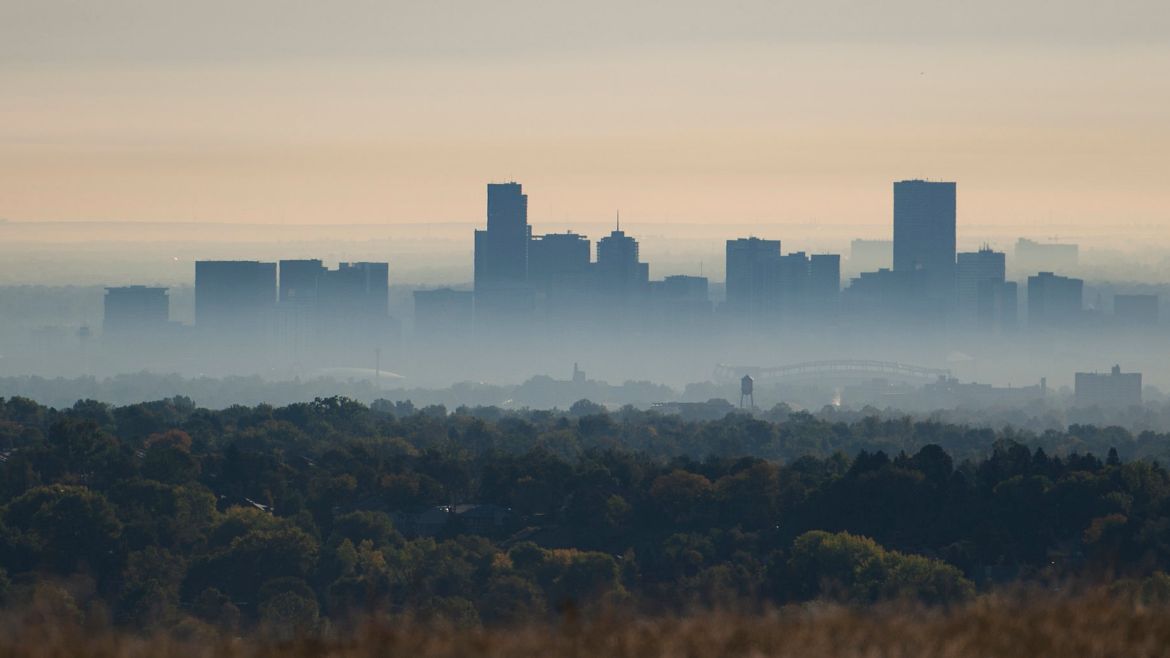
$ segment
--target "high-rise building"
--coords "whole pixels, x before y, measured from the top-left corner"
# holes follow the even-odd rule
[[[975,252],[965,252],[957,254],[956,273],[956,286],[958,309],[961,319],[965,322],[970,322],[977,316],[981,286],[987,291],[994,291],[994,284],[1001,284],[1005,282],[1006,270],[1006,257],[1004,253],[993,251],[987,246]]]
[[[528,277],[528,251],[530,232],[527,217],[527,198],[518,182],[487,184],[487,230],[476,230],[475,237],[474,275],[476,289],[498,285],[507,287],[525,285]]]
[[[1157,325],[1159,321],[1159,297],[1155,294],[1115,294],[1113,300],[1114,317],[1119,323],[1132,326],[1150,326]]]
[[[1119,365],[1114,365],[1109,374],[1079,372],[1075,374],[1075,402],[1079,406],[1127,407],[1142,405],[1142,373],[1122,373]]]
[[[809,258],[809,271],[808,294],[809,300],[814,310],[826,310],[835,308],[838,302],[841,286],[841,256],[837,254],[812,254]]]
[[[251,333],[264,329],[277,300],[277,276],[276,263],[252,261],[196,261],[195,266],[195,323],[198,328],[205,331],[241,331]]]
[[[532,312],[535,296],[528,280],[528,251],[531,233],[527,218],[527,198],[518,182],[488,184],[487,189],[487,226],[485,230],[476,230],[474,246],[474,284],[476,321],[486,327],[525,320]]]
[[[584,288],[590,270],[591,260],[591,246],[587,237],[571,232],[533,236],[530,241],[528,251],[528,278],[533,287],[542,292],[547,292],[551,289]]]
[[[779,303],[782,316],[788,319],[796,318],[804,311],[809,277],[810,264],[806,253],[801,251],[780,256],[780,274],[779,279],[780,296]]]
[[[976,326],[982,330],[997,333],[1005,333],[1015,330],[1018,326],[1018,287],[1015,281],[997,281],[988,279],[980,282],[976,293],[975,312]]]
[[[1077,323],[1083,316],[1083,280],[1055,275],[1051,272],[1041,272],[1028,278],[1028,323],[1032,326],[1066,326]]]
[[[123,287],[110,287],[106,289],[104,301],[103,334],[110,337],[121,336],[138,336],[154,334],[165,329],[169,321],[169,301],[167,288],[136,285]]]
[[[956,184],[952,182],[936,182],[921,180],[908,180],[894,183],[894,225],[893,270],[899,272],[923,269],[928,290],[938,298],[950,301],[953,295],[956,242]]]
[[[284,304],[310,305],[316,301],[318,279],[326,269],[320,259],[309,259],[307,260],[279,260],[279,303]]]
[[[320,313],[336,317],[341,316],[372,318],[380,318],[388,316],[388,263],[366,262],[341,262],[336,270],[324,270],[319,274],[317,284],[317,306]]]
[[[730,240],[726,241],[726,306],[730,312],[744,316],[757,317],[778,311],[780,298],[781,254],[781,242],[777,240],[767,240],[753,237]]]
[[[933,321],[941,319],[942,313],[938,305],[929,303],[930,299],[926,292],[925,272],[921,270],[906,270],[900,271],[881,269],[875,272],[863,272],[851,281],[849,286],[843,291],[842,297],[849,312],[861,319],[868,320],[877,319],[902,324],[912,324],[921,328],[924,320]]]
[[[595,267],[595,274],[599,292],[605,295],[614,295],[626,297],[641,295],[646,292],[649,282],[649,265],[639,261],[639,247],[637,241],[619,229],[615,229],[610,235],[599,240],[597,250],[597,261]]]
[[[706,327],[711,318],[712,306],[709,297],[709,282],[706,277],[681,275],[666,276],[662,281],[650,282],[650,306],[653,311],[652,315],[658,319],[658,326],[655,330],[668,334],[676,334]]]

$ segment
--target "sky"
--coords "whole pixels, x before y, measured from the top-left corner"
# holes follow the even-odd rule
[[[621,210],[624,223],[758,224],[762,233],[782,233],[787,225],[849,224],[871,238],[889,230],[894,179],[958,180],[960,225],[1013,228],[1027,234],[1110,232],[1127,226],[1170,242],[1170,3],[1162,1],[888,0],[645,2],[302,0],[170,2],[166,0],[0,0],[0,217],[15,221],[148,221],[298,224],[410,223],[482,220],[487,181],[518,180],[526,186],[532,223],[597,222]]]

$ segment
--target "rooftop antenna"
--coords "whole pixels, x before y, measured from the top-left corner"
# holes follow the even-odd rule
[[[616,213],[616,231],[620,231],[620,209],[615,211]]]

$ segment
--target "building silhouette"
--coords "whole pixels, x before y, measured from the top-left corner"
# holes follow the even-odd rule
[[[282,347],[291,350],[296,361],[364,361],[374,350],[392,346],[397,337],[396,323],[388,315],[389,303],[388,262],[341,262],[335,270],[325,267],[320,260],[280,260],[279,280],[278,333]]]
[[[952,182],[934,182],[922,180],[907,180],[894,183],[894,221],[893,270],[897,272],[920,270],[925,272],[927,290],[939,300],[950,301],[953,295],[956,242],[956,184]]]
[[[528,255],[528,280],[537,291],[544,292],[562,290],[567,288],[584,289],[587,284],[591,266],[591,244],[585,236],[570,232],[533,236],[529,242]]]
[[[222,332],[243,332],[238,336],[255,336],[267,329],[277,297],[277,263],[253,261],[196,261],[195,266],[195,324],[201,331]]]
[[[978,321],[985,329],[988,321],[994,326],[1006,319],[1002,309],[995,306],[1007,303],[1008,290],[1004,289],[1006,270],[1006,254],[997,252],[986,246],[975,252],[965,252],[957,254],[956,267],[956,292],[957,308],[960,320],[967,327]]]
[[[103,336],[115,338],[154,335],[166,330],[169,324],[169,300],[167,288],[136,285],[121,287],[107,287],[104,299]]]
[[[712,306],[709,295],[709,280],[704,276],[672,275],[650,283],[650,304],[651,316],[658,320],[656,330],[669,334],[684,334],[688,332],[700,331],[706,328],[712,316]]]
[[[861,272],[842,293],[842,302],[850,316],[857,320],[869,321],[879,320],[901,325],[912,325],[918,327],[935,322],[941,322],[945,317],[945,309],[932,300],[936,299],[930,295],[924,270],[905,270],[901,271],[882,269],[875,272]]]
[[[1013,281],[984,280],[979,282],[976,293],[975,323],[980,330],[1001,334],[1013,331],[1018,327],[1018,284]]]
[[[474,284],[476,321],[488,324],[514,320],[523,320],[532,313],[535,297],[528,281],[528,252],[531,234],[527,216],[527,198],[518,182],[487,184],[487,229],[475,231],[474,248]]]
[[[781,242],[777,240],[767,240],[754,237],[732,239],[726,242],[725,268],[726,272],[726,307],[729,313],[754,320],[778,312],[780,296],[781,256]]]
[[[814,254],[809,257],[809,275],[808,292],[814,310],[835,310],[839,299],[841,288],[841,256],[837,254]]]
[[[599,240],[597,248],[597,261],[595,265],[595,281],[599,292],[606,297],[617,297],[628,300],[643,297],[648,290],[649,280],[649,265],[639,261],[639,247],[637,241],[619,229],[615,229],[607,236]]]
[[[389,284],[388,262],[341,262],[336,270],[324,270],[319,273],[316,296],[318,311],[322,316],[336,318],[347,317],[357,319],[370,320],[387,317]]]
[[[1075,402],[1079,406],[1126,407],[1142,404],[1142,373],[1122,373],[1119,366],[1115,365],[1108,374],[1079,372],[1075,374]]]
[[[279,260],[279,303],[284,304],[309,305],[315,304],[319,277],[327,270],[320,259],[306,259],[304,260]]]
[[[1051,272],[1042,272],[1028,278],[1028,322],[1030,326],[1066,326],[1077,323],[1082,319],[1083,309],[1083,280],[1055,275]]]
[[[812,320],[821,320],[827,312],[835,309],[840,291],[840,256],[835,254],[822,254],[808,255],[804,252],[794,252],[780,257],[779,290],[779,306],[781,318],[789,321]]]

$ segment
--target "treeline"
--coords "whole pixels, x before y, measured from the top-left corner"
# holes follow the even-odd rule
[[[739,382],[717,384],[709,382],[688,384],[683,391],[646,381],[627,381],[618,385],[594,380],[578,383],[538,375],[516,385],[463,382],[443,388],[388,388],[399,381],[384,373],[380,382],[375,382],[373,370],[363,377],[315,376],[275,381],[258,376],[185,377],[181,375],[139,372],[101,378],[86,376],[72,378],[17,375],[0,377],[0,397],[30,399],[47,406],[69,407],[77,400],[96,400],[115,405],[131,405],[140,401],[168,397],[188,398],[209,409],[224,409],[232,406],[270,404],[281,406],[322,397],[341,396],[365,403],[385,405],[384,399],[411,400],[416,407],[443,406],[449,409],[502,407],[516,414],[525,409],[566,409],[583,397],[615,410],[629,404],[643,411],[663,402],[668,407],[686,407],[685,416],[710,420],[722,417],[731,400],[738,400]],[[757,383],[755,395],[771,420],[784,420],[794,409],[783,403],[774,405],[766,400],[785,400],[798,407],[801,399],[816,419],[853,424],[869,417],[899,421],[907,416],[932,419],[947,424],[998,429],[1009,426],[1028,433],[1060,432],[1071,426],[1122,427],[1136,435],[1146,432],[1170,433],[1170,399],[1152,387],[1145,387],[1146,404],[1126,408],[1073,406],[1068,391],[1017,406],[959,405],[927,411],[926,403],[908,399],[882,408],[866,405],[821,406],[816,400],[831,400],[833,391],[812,386],[782,386]]]
[[[949,605],[1000,582],[1121,576],[1162,584],[1170,556],[1170,477],[1155,460],[1168,436],[1086,427],[1040,435],[872,417],[849,423],[776,410],[766,419],[733,413],[718,421],[695,422],[629,409],[613,414],[583,400],[566,413],[427,408],[385,401],[366,406],[341,397],[282,407],[236,407],[210,412],[181,397],[117,408],[89,401],[59,411],[14,397],[0,402],[0,591],[9,605],[51,604],[72,615],[102,614],[136,628],[264,626],[303,631],[374,612],[461,623],[514,623],[597,609],[666,612],[697,606],[757,607],[826,598],[860,604],[899,597]]]

